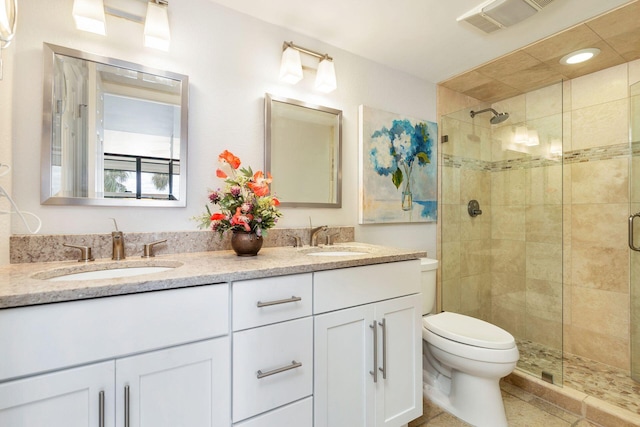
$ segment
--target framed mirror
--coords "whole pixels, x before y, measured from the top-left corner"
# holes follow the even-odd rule
[[[265,94],[265,147],[266,159],[265,170],[271,172],[274,177],[271,189],[278,197],[283,207],[311,207],[340,208],[342,191],[341,176],[342,111],[291,99]]]
[[[188,76],[44,43],[44,94],[41,163],[41,204],[54,205],[142,206],[165,207],[186,207],[187,170]]]

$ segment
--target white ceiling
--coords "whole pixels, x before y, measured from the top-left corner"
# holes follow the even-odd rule
[[[628,0],[556,0],[530,18],[511,27],[487,34],[466,23],[457,23],[456,18],[484,2],[483,0],[210,0],[227,7],[276,25],[281,26],[355,54],[435,83],[442,81],[617,7],[632,2]],[[315,47],[302,45],[311,49]]]

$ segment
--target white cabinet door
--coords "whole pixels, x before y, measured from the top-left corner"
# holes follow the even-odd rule
[[[422,342],[421,333],[421,299],[419,294],[376,303],[375,308],[375,317],[378,322],[379,334],[378,340],[379,344],[379,369],[384,369],[384,375],[380,370],[378,379],[376,397],[376,426],[397,427],[419,417],[422,413],[422,369],[421,346]]]
[[[365,426],[370,427],[398,427],[422,415],[421,320],[421,294],[417,294],[315,316],[315,358],[314,415],[315,427]],[[377,346],[374,354],[374,331]],[[376,379],[371,373],[376,370]]]
[[[373,361],[373,331],[371,327],[374,317],[374,309],[372,304],[315,316],[315,332],[314,427],[364,427],[373,425],[375,389],[370,371],[374,370]]]
[[[116,360],[116,426],[121,427],[125,426],[125,417],[129,416],[129,427],[214,427],[230,425],[230,344],[228,336],[215,339],[157,351]]]
[[[114,362],[105,362],[79,368],[75,368],[0,384],[0,427],[114,427]],[[104,417],[101,423],[100,416]]]

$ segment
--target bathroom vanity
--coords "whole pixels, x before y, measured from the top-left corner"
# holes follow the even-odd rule
[[[265,248],[256,258],[239,258],[229,251],[171,255],[169,260],[181,266],[162,273],[110,279],[49,282],[35,277],[46,277],[52,271],[73,268],[70,262],[19,264],[0,268],[0,421],[0,425],[15,426],[203,426],[401,426],[422,414],[421,369],[421,312],[419,259],[424,253],[361,244],[359,255],[313,256],[294,248]]]

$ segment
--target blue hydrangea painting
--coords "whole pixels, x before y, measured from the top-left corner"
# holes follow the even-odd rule
[[[361,105],[359,113],[360,129],[360,224],[414,222],[433,222],[437,220],[437,123],[416,119],[378,110]]]

